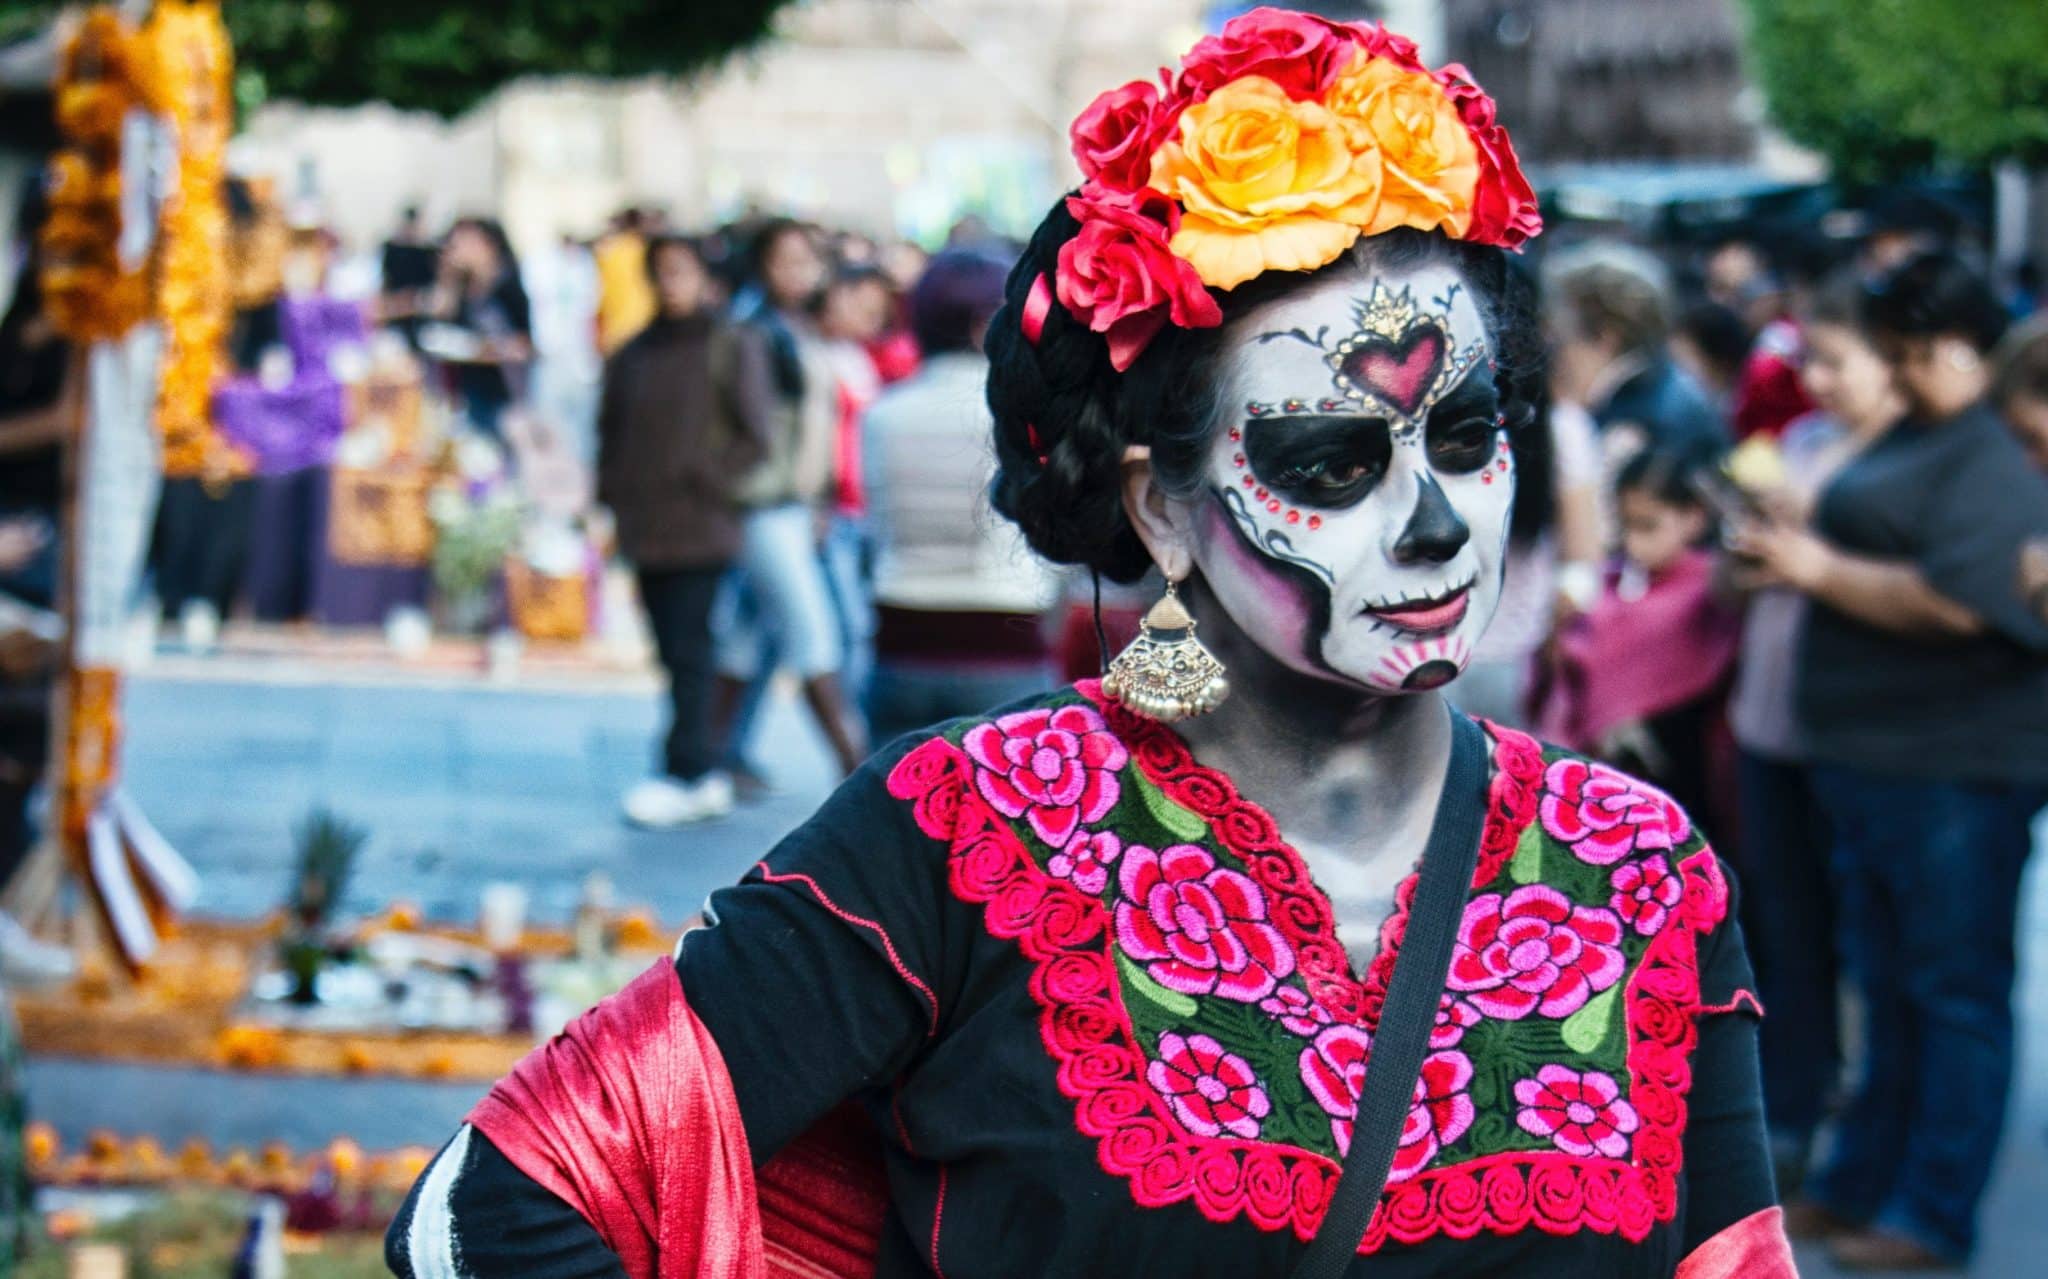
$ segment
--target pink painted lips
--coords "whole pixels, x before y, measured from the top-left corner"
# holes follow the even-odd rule
[[[1366,608],[1368,615],[1399,629],[1421,635],[1433,635],[1449,631],[1463,620],[1469,608],[1471,586],[1468,582],[1440,598],[1398,602],[1383,608]]]

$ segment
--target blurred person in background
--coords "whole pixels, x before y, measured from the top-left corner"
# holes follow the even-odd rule
[[[1751,348],[1751,332],[1739,313],[1712,299],[1700,299],[1681,310],[1670,341],[1671,358],[1706,392],[1718,411],[1729,413]]]
[[[873,655],[874,605],[872,594],[873,550],[867,523],[867,500],[863,482],[862,417],[882,392],[884,381],[871,349],[882,336],[896,304],[887,277],[876,265],[843,263],[823,292],[816,308],[817,326],[837,383],[838,415],[834,438],[834,492],[822,551],[845,650],[842,683],[848,697],[857,703],[862,699]]]
[[[2006,423],[2037,466],[2048,473],[2048,317],[2036,317],[2014,328],[1998,347],[1993,398]]]
[[[1717,785],[1713,747],[1722,724],[1726,690],[1736,656],[1740,620],[1714,592],[1713,555],[1706,547],[1715,522],[1698,487],[1705,458],[1687,450],[1652,446],[1624,462],[1614,485],[1621,551],[1591,609],[1562,626],[1534,691],[1538,736],[1592,753],[1658,784],[1685,808],[1720,830],[1730,809]]]
[[[471,428],[492,439],[503,441],[502,415],[525,394],[526,372],[533,355],[531,308],[513,249],[502,226],[491,218],[460,219],[451,229],[443,245],[430,318],[459,332],[436,352],[450,376],[453,391]]]
[[[1865,1009],[1867,1036],[1860,1077],[1794,1221],[1804,1231],[1830,1234],[1842,1264],[1883,1269],[1964,1264],[1975,1241],[1975,1213],[1996,1152],[2012,1075],[2016,904],[2034,816],[2048,800],[2048,623],[2028,609],[2017,587],[2023,544],[2048,534],[2048,485],[1989,405],[1992,352],[2007,316],[1985,278],[1951,252],[1914,256],[1872,288],[1865,313],[1906,403],[1906,417],[1850,460],[1821,493],[1811,532],[1785,521],[1762,521],[1737,533],[1733,547],[1758,562],[1760,582],[1793,586],[1811,599],[1799,664],[1797,703],[1819,801],[1833,829],[1845,953]]]
[[[438,250],[426,232],[422,212],[417,204],[409,204],[402,210],[398,226],[381,247],[379,258],[379,314],[406,335],[409,342],[416,342],[419,325],[418,316],[428,308],[438,272]]]
[[[1840,1081],[1842,1059],[1838,1005],[1836,897],[1828,864],[1833,839],[1813,788],[1811,756],[1795,715],[1794,676],[1808,604],[1796,590],[1780,586],[1748,591],[1741,659],[1729,716],[1736,744],[1740,823],[1738,871],[1745,877],[1744,917],[1765,1005],[1773,1013],[1759,1030],[1766,1105],[1780,1187],[1789,1194],[1804,1180],[1812,1142]],[[1848,460],[1895,424],[1905,411],[1887,364],[1863,327],[1863,285],[1850,273],[1830,281],[1817,293],[1805,314],[1804,384],[1818,408],[1787,425],[1776,447],[1779,475],[1754,498],[1775,518],[1800,527],[1809,523],[1821,489]],[[1731,557],[1723,565],[1737,591],[1750,585],[1747,561]]]
[[[1648,253],[1628,245],[1600,241],[1561,252],[1550,262],[1545,281],[1544,325],[1551,345],[1551,392],[1554,400],[1586,409],[1600,429],[1603,453],[1611,476],[1626,458],[1645,448],[1703,452],[1719,447],[1726,439],[1726,424],[1702,387],[1670,358],[1671,302],[1669,284],[1662,265]]]
[[[597,241],[592,251],[598,277],[598,295],[596,319],[597,341],[600,352],[607,356],[616,351],[653,320],[660,309],[655,289],[649,285],[650,272],[647,260],[651,239],[662,232],[662,218],[656,210],[634,207],[616,213],[607,233]]]
[[[797,674],[808,705],[842,773],[851,773],[866,753],[865,734],[840,680],[846,649],[821,554],[822,537],[829,527],[839,403],[838,379],[810,315],[829,268],[807,228],[786,219],[766,224],[756,237],[752,259],[759,301],[745,321],[767,348],[774,398],[767,455],[740,484],[738,499],[744,508],[742,546],[735,579],[737,610],[720,639],[712,723],[730,768],[758,776],[748,763],[761,695],[778,666]]]
[[[774,395],[760,334],[731,326],[710,302],[709,276],[694,244],[680,237],[658,237],[644,258],[659,304],[657,316],[607,362],[598,423],[598,498],[613,513],[621,552],[632,565],[660,661],[669,679],[671,716],[657,774],[635,785],[624,797],[624,813],[636,824],[661,829],[726,814],[733,805],[732,780],[716,768],[720,752],[711,730],[710,702],[714,673],[711,615],[722,582],[741,547],[741,517],[733,497],[739,479],[765,455],[773,423]]]
[[[1058,579],[1049,566],[1030,553],[1014,526],[995,518],[985,495],[995,467],[987,444],[994,425],[983,394],[989,368],[981,346],[988,322],[1002,302],[1010,264],[981,250],[947,250],[935,256],[910,296],[910,319],[925,362],[914,376],[888,389],[869,411],[864,425],[869,505],[878,551],[876,664],[865,704],[874,740],[886,742],[925,724],[985,710],[1030,694],[1054,682],[1045,613],[1058,596]]]

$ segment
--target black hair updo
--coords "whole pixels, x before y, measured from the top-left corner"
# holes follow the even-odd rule
[[[998,469],[991,495],[995,509],[1017,524],[1034,550],[1051,562],[1086,567],[1116,582],[1136,582],[1153,564],[1123,507],[1121,463],[1128,446],[1150,446],[1155,474],[1167,492],[1188,494],[1198,486],[1207,447],[1222,418],[1217,401],[1225,340],[1236,321],[1263,305],[1339,273],[1444,262],[1458,271],[1475,293],[1493,344],[1502,409],[1511,428],[1527,423],[1542,378],[1540,341],[1525,274],[1513,268],[1506,250],[1403,227],[1362,239],[1343,256],[1314,272],[1270,271],[1228,292],[1214,292],[1223,312],[1223,325],[1203,330],[1165,326],[1124,373],[1111,367],[1107,342],[1054,300],[1036,346],[1021,331],[1025,303],[1038,276],[1054,281],[1060,249],[1080,228],[1061,199],[1041,223],[1008,279],[1004,304],[991,321],[985,345],[990,361],[988,388]]]

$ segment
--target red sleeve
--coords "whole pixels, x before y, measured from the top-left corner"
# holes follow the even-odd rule
[[[1681,1262],[1674,1279],[1797,1279],[1798,1271],[1784,1226],[1782,1208],[1773,1205],[1733,1224],[1703,1242]]]
[[[753,1167],[731,1084],[718,1048],[686,1003],[674,966],[665,959],[528,1056],[480,1102],[467,1119],[520,1170],[584,1215],[633,1279],[680,1279],[705,1273],[758,1279],[766,1273]]]

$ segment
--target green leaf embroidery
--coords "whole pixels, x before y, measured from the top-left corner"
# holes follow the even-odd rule
[[[1117,949],[1116,960],[1127,990],[1137,994],[1158,1008],[1180,1019],[1192,1018],[1199,1008],[1194,998],[1170,990],[1161,985],[1132,960]]]
[[[1137,788],[1146,808],[1153,817],[1168,833],[1185,842],[1195,842],[1203,839],[1208,833],[1207,823],[1200,816],[1170,799],[1147,778],[1137,777]]]
[[[1509,877],[1518,885],[1527,885],[1540,882],[1542,873],[1542,855],[1545,838],[1539,823],[1531,822],[1524,830],[1518,842],[1517,849],[1508,866]]]
[[[1606,1038],[1611,1020],[1611,1014],[1621,988],[1619,983],[1594,997],[1582,1008],[1565,1019],[1561,1028],[1561,1036],[1567,1047],[1582,1055],[1592,1055]]]

